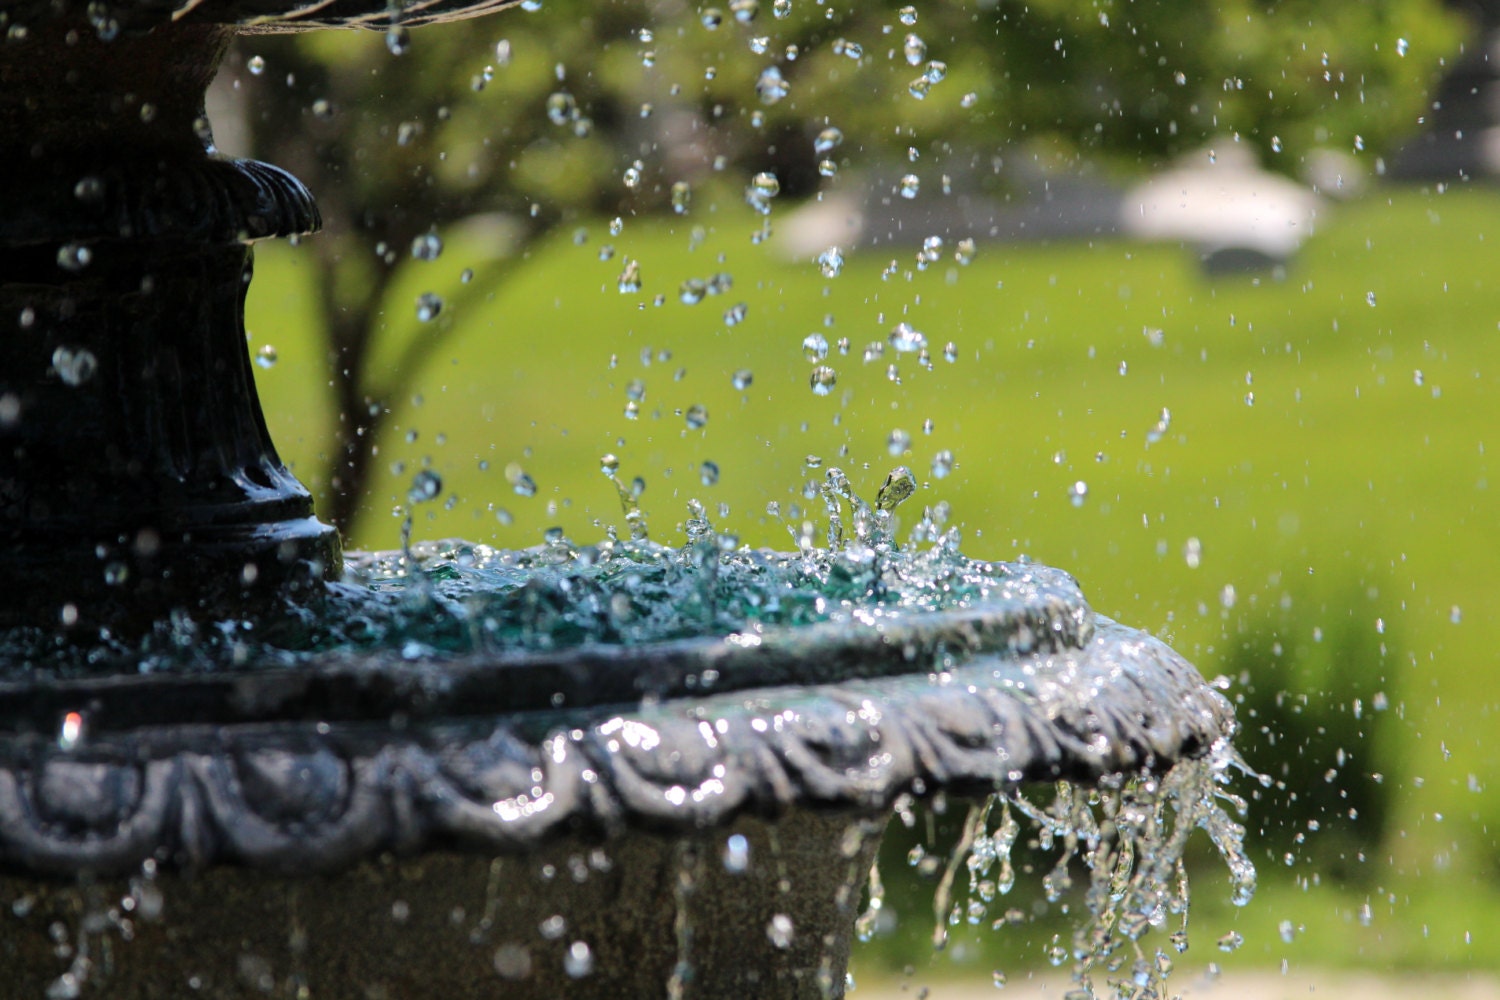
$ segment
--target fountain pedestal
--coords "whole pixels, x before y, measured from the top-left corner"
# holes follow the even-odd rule
[[[313,519],[311,496],[282,464],[266,430],[250,368],[242,316],[254,239],[310,232],[320,223],[311,195],[293,177],[269,165],[216,157],[202,109],[203,93],[233,32],[221,26],[168,24],[103,39],[89,22],[51,16],[27,22],[0,46],[0,156],[10,166],[0,201],[0,626],[104,624],[133,630],[175,608],[233,610],[288,590],[307,589],[341,566],[336,532]]]

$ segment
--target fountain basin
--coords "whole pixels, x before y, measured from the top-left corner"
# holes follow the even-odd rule
[[[614,646],[593,643],[541,652],[471,650],[447,656],[317,654],[294,668],[270,667],[44,679],[0,685],[0,860],[8,872],[5,894],[27,932],[4,937],[37,994],[73,971],[105,990],[169,996],[194,976],[220,994],[253,996],[267,977],[341,995],[359,983],[408,995],[413,983],[454,996],[618,996],[680,989],[683,996],[840,996],[861,890],[891,804],[902,794],[981,795],[1059,778],[1091,786],[1111,775],[1158,773],[1220,745],[1234,730],[1232,710],[1189,664],[1152,637],[1093,615],[1066,574],[1032,565],[985,564],[1011,586],[965,607],[920,610],[879,603],[808,625],[750,623],[727,634]],[[122,905],[145,891],[157,900],[157,920]],[[59,957],[47,927],[71,927],[73,950]],[[125,919],[133,941],[113,940],[106,971],[97,958]],[[726,844],[742,835],[745,863],[726,865]],[[82,944],[98,971],[72,970]]]

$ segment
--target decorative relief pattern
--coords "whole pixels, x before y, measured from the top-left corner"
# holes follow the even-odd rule
[[[382,852],[406,853],[447,846],[501,853],[523,852],[563,828],[607,835],[631,826],[678,832],[722,824],[743,811],[770,816],[795,807],[881,809],[906,790],[978,792],[1009,784],[1068,777],[1089,782],[1109,773],[1164,769],[1180,757],[1200,755],[1235,729],[1231,707],[1192,667],[1159,641],[1101,618],[1083,646],[1028,655],[983,654],[948,671],[813,686],[751,689],[614,710],[601,708],[385,725],[366,723],[271,723],[141,728],[63,750],[40,733],[0,738],[0,866],[36,874],[126,873],[150,858],[177,868],[229,863],[285,874],[337,870]]]

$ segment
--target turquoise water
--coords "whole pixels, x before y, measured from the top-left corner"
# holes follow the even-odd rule
[[[788,525],[795,547],[785,552],[749,548],[712,524],[700,504],[690,505],[684,544],[670,546],[647,538],[643,517],[622,488],[631,539],[610,531],[599,541],[581,544],[554,532],[536,547],[509,551],[457,539],[409,543],[399,550],[349,555],[344,578],[308,601],[291,601],[255,618],[226,618],[177,611],[140,636],[27,629],[0,632],[0,663],[16,670],[59,677],[289,668],[343,654],[393,654],[407,660],[433,660],[478,653],[552,652],[580,647],[627,647],[744,632],[772,632],[874,616],[911,621],[916,615],[985,606],[1012,610],[1017,618],[1074,646],[1087,637],[1093,617],[1075,581],[1062,571],[1027,563],[974,561],[961,554],[957,529],[945,525],[943,507],[927,508],[898,544],[896,508],[915,490],[910,471],[894,469],[872,505],[854,494],[839,469],[829,469],[822,490],[827,519],[821,526]]]

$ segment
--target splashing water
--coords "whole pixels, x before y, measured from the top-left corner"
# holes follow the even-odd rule
[[[1244,815],[1246,802],[1227,790],[1230,770],[1250,771],[1226,737],[1201,758],[1181,760],[1164,775],[1112,775],[1093,788],[1058,780],[1050,792],[1010,788],[970,807],[957,843],[945,864],[915,847],[913,864],[942,872],[933,895],[935,950],[946,948],[951,928],[965,924],[1001,933],[1016,915],[991,909],[1016,886],[1014,848],[1030,840],[1042,852],[1056,852],[1054,865],[1042,880],[1048,902],[1059,903],[1073,891],[1071,869],[1081,862],[1089,877],[1082,891],[1085,915],[1075,923],[1070,947],[1055,938],[1045,951],[1053,966],[1073,960],[1071,998],[1160,996],[1174,966],[1165,949],[1150,947],[1148,935],[1172,926],[1168,939],[1175,952],[1186,950],[1189,894],[1185,852],[1193,831],[1204,830],[1229,869],[1234,905],[1246,906],[1256,890],[1256,871],[1244,848],[1245,829],[1223,807]],[[870,871],[867,908],[855,924],[859,940],[870,940],[885,902],[878,864]],[[996,972],[997,986],[1004,984],[1004,973]]]

